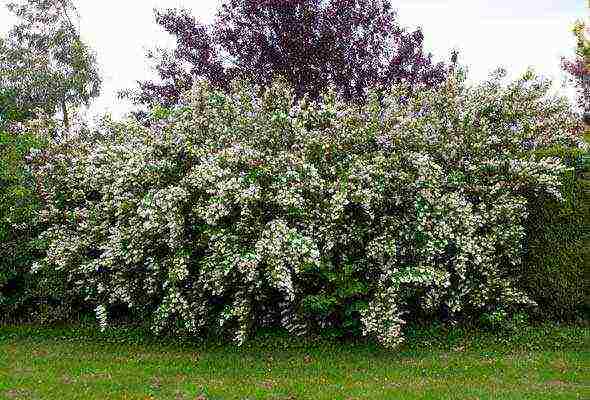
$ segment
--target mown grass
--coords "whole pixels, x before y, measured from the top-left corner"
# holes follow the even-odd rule
[[[474,332],[463,328],[446,329],[442,327],[410,331],[408,343],[396,351],[386,351],[371,342],[349,343],[319,338],[296,339],[276,334],[263,334],[240,347],[214,340],[198,343],[172,338],[156,339],[137,329],[121,328],[99,335],[93,326],[81,325],[46,328],[31,326],[0,326],[0,398],[9,399],[331,399],[590,399],[590,329],[586,327],[529,327],[507,334]]]

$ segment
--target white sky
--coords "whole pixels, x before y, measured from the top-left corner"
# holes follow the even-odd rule
[[[564,89],[561,84],[564,76],[560,69],[560,57],[573,55],[574,40],[570,30],[575,19],[586,18],[586,0],[392,0],[392,4],[398,11],[399,23],[410,28],[421,26],[424,31],[427,49],[438,59],[447,59],[452,48],[460,49],[460,62],[469,67],[471,81],[483,79],[498,66],[504,66],[512,77],[517,76],[530,66],[543,75],[555,80],[555,88],[571,96],[571,90]],[[154,21],[153,9],[183,6],[192,10],[197,19],[210,22],[221,0],[78,0],[78,6],[81,17],[80,28],[83,39],[95,49],[103,74],[104,84],[102,95],[90,106],[89,115],[95,115],[110,111],[117,118],[130,111],[131,105],[117,98],[116,94],[118,90],[135,87],[135,81],[148,79],[155,76],[145,58],[145,49],[172,45],[171,37],[162,31]],[[14,21],[4,6],[9,0],[0,0],[0,33],[6,32]]]

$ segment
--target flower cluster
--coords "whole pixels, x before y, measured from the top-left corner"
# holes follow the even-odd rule
[[[505,86],[498,77],[473,88],[451,79],[445,87],[410,90],[403,84],[391,88],[382,98],[373,92],[364,106],[349,106],[330,91],[314,103],[304,97],[293,106],[294,92],[280,81],[265,89],[236,83],[229,95],[209,88],[206,82],[198,82],[183,104],[150,129],[133,122],[111,125],[111,133],[92,143],[59,143],[44,154],[52,168],[36,168],[38,180],[48,194],[44,217],[49,226],[41,237],[47,244],[46,257],[38,268],[63,269],[96,305],[101,325],[108,325],[108,307],[113,304],[124,304],[150,316],[155,330],[174,329],[187,333],[230,332],[239,344],[258,327],[272,323],[297,332],[345,323],[342,310],[354,302],[356,308],[345,317],[359,321],[364,332],[392,347],[403,340],[403,325],[417,310],[434,315],[444,309],[453,316],[469,315],[496,306],[532,303],[518,287],[513,267],[521,262],[528,194],[542,191],[559,196],[562,165],[554,159],[534,157],[530,147],[584,146],[576,134],[577,125],[563,100],[546,97],[547,83],[529,76]],[[313,300],[318,304],[316,315],[307,306]]]

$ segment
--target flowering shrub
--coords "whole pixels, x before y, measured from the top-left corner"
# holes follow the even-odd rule
[[[409,91],[405,85],[394,86],[382,100],[373,93],[365,106],[348,106],[330,91],[319,102],[294,101],[294,92],[280,81],[265,90],[236,82],[228,94],[211,89],[206,82],[198,82],[179,107],[158,116],[149,129],[133,121],[111,124],[97,143],[62,142],[41,155],[47,160],[36,170],[46,204],[41,216],[49,227],[41,236],[47,247],[45,259],[34,268],[63,270],[94,303],[101,326],[108,327],[110,306],[124,304],[151,319],[154,329],[196,334],[207,332],[230,333],[239,344],[259,326],[280,325],[294,333],[333,328],[372,335],[390,347],[402,342],[404,323],[419,313],[457,317],[530,304],[531,300],[518,288],[513,271],[520,264],[527,207],[526,196],[538,192],[560,198],[560,176],[565,167],[556,158],[534,158],[529,151],[558,145],[584,146],[576,135],[577,126],[564,99],[546,97],[548,83],[529,75],[506,86],[499,75],[477,87],[467,87],[451,78],[444,87]]]

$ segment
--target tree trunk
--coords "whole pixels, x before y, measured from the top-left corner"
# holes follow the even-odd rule
[[[70,126],[69,118],[67,108],[66,101],[62,99],[62,103],[63,121],[64,126],[67,132],[69,132]]]

